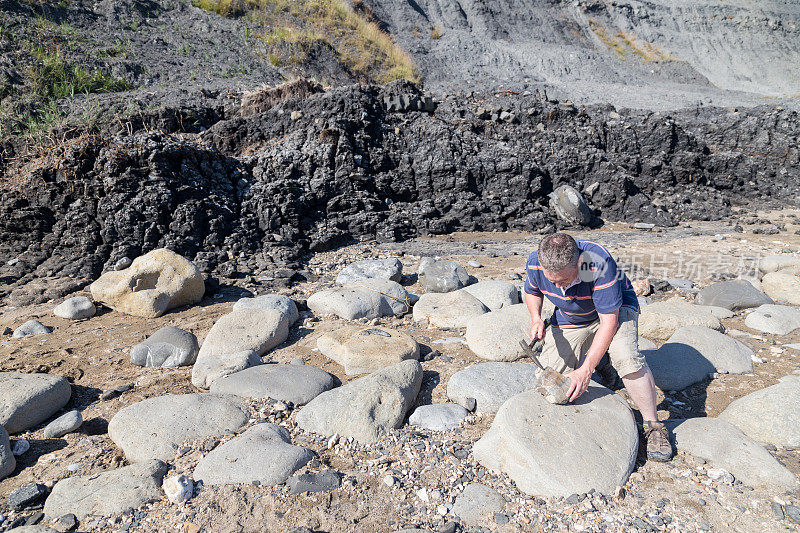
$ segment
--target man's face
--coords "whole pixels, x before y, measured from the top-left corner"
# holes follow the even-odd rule
[[[569,286],[578,276],[578,264],[568,267],[559,272],[552,272],[545,269],[543,272],[546,278],[553,283],[560,289]]]

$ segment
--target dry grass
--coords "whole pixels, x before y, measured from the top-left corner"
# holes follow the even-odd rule
[[[628,32],[618,31],[612,36],[606,28],[602,26],[594,19],[589,19],[589,26],[592,31],[609,49],[613,50],[619,55],[619,59],[623,60],[631,53],[636,55],[645,61],[678,61],[679,59],[667,52],[661,50],[651,43],[639,40],[636,35]]]

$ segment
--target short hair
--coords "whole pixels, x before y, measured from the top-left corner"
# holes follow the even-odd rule
[[[569,235],[565,233],[554,233],[546,237],[540,242],[538,252],[538,258],[541,266],[547,271],[555,273],[561,272],[568,267],[577,265],[579,256],[579,252],[576,241]]]

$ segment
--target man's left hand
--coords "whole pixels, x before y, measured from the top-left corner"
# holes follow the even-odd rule
[[[577,369],[565,374],[565,376],[570,378],[571,382],[570,387],[567,393],[570,402],[574,401],[584,393],[588,388],[592,372],[582,366]]]

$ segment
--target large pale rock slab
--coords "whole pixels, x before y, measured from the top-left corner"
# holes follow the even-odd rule
[[[227,354],[210,355],[199,357],[193,366],[192,370],[191,381],[193,385],[201,389],[209,389],[212,384],[217,380],[225,376],[236,373],[255,366],[261,365],[263,361],[257,353],[251,350],[244,351]]]
[[[406,290],[399,284],[391,280],[375,279],[366,279],[360,281],[347,284],[341,287],[322,290],[312,295],[307,301],[307,305],[315,315],[333,314],[343,319],[352,320],[360,318],[378,318],[383,316],[402,315],[410,310],[410,299]]]
[[[290,435],[285,429],[270,423],[263,423],[251,427],[241,435],[216,448],[200,461],[194,471],[193,477],[196,482],[202,480],[205,485],[250,484],[256,482],[264,486],[274,486],[283,483],[297,470],[313,458],[313,453],[308,449],[290,444]]]
[[[791,307],[779,305],[771,305],[769,304],[760,306],[749,314],[745,319],[745,325],[750,328],[770,334],[781,335],[787,335],[800,327],[800,311]]]
[[[792,305],[800,305],[800,276],[785,269],[765,274],[762,279],[762,289],[770,298],[776,302],[785,303]],[[763,302],[767,304],[773,302]]]
[[[421,295],[413,309],[413,320],[418,323],[426,323],[430,326],[441,328],[461,328],[466,327],[467,321],[473,317],[484,314],[489,310],[476,298],[465,291],[454,291],[446,293],[428,293]]]
[[[737,310],[755,307],[766,304],[774,303],[771,298],[756,288],[750,281],[744,280],[732,280],[714,283],[700,290],[695,299],[696,303],[700,305],[722,307],[731,310]]]
[[[641,336],[656,340],[666,340],[681,326],[695,325],[703,326],[718,331],[722,331],[722,325],[712,312],[703,306],[694,305],[681,301],[670,300],[663,302],[655,302],[642,308],[638,321],[638,329]]]
[[[326,372],[313,366],[284,364],[263,364],[224,376],[214,381],[210,387],[210,392],[217,394],[230,394],[247,398],[269,398],[298,405],[306,404],[321,393],[331,389],[334,385],[333,377]]]
[[[798,479],[787,468],[782,465],[763,447],[729,422],[715,418],[695,418],[680,422],[674,429],[675,441],[678,449],[708,462],[712,467],[727,470],[743,483],[749,486],[766,488],[781,491],[798,489]]]
[[[135,259],[129,268],[118,271],[107,272],[89,286],[94,301],[99,302],[121,313],[148,318],[159,317],[169,310],[178,307],[197,303],[202,299],[205,289],[203,277],[199,270],[191,261],[172,251],[163,248],[154,250]]]
[[[379,259],[358,261],[347,266],[339,273],[335,282],[342,285],[367,279],[385,279],[400,282],[402,278],[402,272],[403,266],[399,259],[395,258],[390,258],[386,259]]]
[[[520,303],[519,289],[513,284],[509,282],[501,280],[486,280],[467,286],[461,290],[468,293],[483,303],[489,310],[494,311],[516,304]]]
[[[777,384],[749,394],[730,403],[726,409],[720,414],[720,418],[735,425],[751,438],[761,443],[784,447],[800,447],[800,375],[789,375],[782,378]]]
[[[147,367],[174,367],[191,365],[195,363],[199,350],[198,342],[196,336],[190,332],[171,326],[165,326],[155,332],[144,341],[131,348],[130,359],[132,364]]]
[[[76,320],[86,319],[94,316],[96,312],[96,308],[93,302],[85,296],[78,296],[67,299],[63,302],[54,308],[54,315],[65,319]]]
[[[409,417],[409,424],[431,430],[436,431],[445,431],[459,426],[461,422],[469,413],[465,408],[459,405],[446,403],[434,403],[436,404],[425,405],[417,407]]]
[[[287,339],[289,328],[289,320],[284,314],[276,310],[242,309],[222,316],[215,323],[205,338],[198,354],[198,358],[215,355],[228,354],[251,350],[261,356]]]
[[[14,470],[16,466],[16,461],[11,448],[8,434],[4,428],[0,425],[0,480],[10,475]]]
[[[534,387],[536,380],[536,366],[531,363],[490,362],[478,364],[456,372],[449,380],[447,386],[447,397],[454,402],[468,408],[467,398],[474,398],[476,402],[475,412],[489,414],[495,413],[506,400],[515,395]]]
[[[67,514],[74,514],[80,521],[90,516],[108,516],[126,513],[150,503],[161,499],[161,482],[169,466],[158,459],[142,463],[128,466],[94,475],[67,478],[56,483],[44,506],[44,513],[47,520],[53,520]]]
[[[290,298],[284,295],[274,294],[270,294],[249,298],[247,297],[239,299],[233,306],[233,311],[238,311],[246,309],[273,310],[277,310],[286,316],[289,325],[293,324],[299,320],[299,314],[296,303]]]
[[[232,396],[221,396],[209,394],[186,394],[184,395],[164,395],[145,400],[121,409],[111,420],[108,427],[109,436],[123,451],[130,462],[145,462],[151,459],[172,460],[178,446],[185,441],[209,437],[216,437],[241,428],[249,419],[249,410],[240,400]]]
[[[525,356],[519,342],[524,341],[527,345],[532,341],[531,330],[531,318],[527,306],[523,304],[516,304],[472,318],[466,323],[466,338],[468,346],[476,355],[482,359],[493,361],[515,361]]]
[[[322,354],[343,366],[347,375],[356,375],[370,373],[385,367],[393,365],[407,359],[418,359],[420,351],[418,343],[409,335],[392,329],[380,327],[346,327],[322,335],[317,341],[317,346]]]
[[[350,382],[345,385],[321,394],[300,410],[296,417],[297,425],[304,430],[328,436],[338,434],[343,437],[351,437],[363,444],[369,444],[380,438],[392,429],[401,426],[408,410],[414,402],[421,386],[422,376],[422,367],[418,361],[407,360]]]
[[[789,268],[800,268],[800,257],[797,257],[789,255],[775,255],[762,258],[761,259],[758,266],[760,271],[765,274]]]
[[[466,286],[472,281],[465,269],[456,262],[447,260],[433,261],[429,260],[420,265],[419,281],[426,293],[445,293],[457,290]]]
[[[0,424],[11,434],[22,432],[44,421],[58,411],[69,401],[71,394],[71,388],[68,382],[64,378],[47,374],[27,374],[12,372],[2,372],[0,376]]]
[[[643,351],[657,386],[663,390],[674,391],[681,390],[704,379],[712,372],[741,374],[752,372],[754,352],[743,343],[711,329],[701,326],[684,326],[679,328],[658,350]]]
[[[499,409],[490,429],[473,447],[473,455],[480,464],[496,472],[504,472],[512,478],[519,489],[528,494],[537,496],[554,497],[585,493],[592,490],[611,495],[617,486],[624,485],[635,464],[639,440],[633,414],[624,399],[605,388],[592,383],[584,394],[573,404],[565,406],[551,404],[535,391],[526,391],[511,398]],[[573,457],[577,460],[565,460],[564,450],[569,450],[567,457]]]
[[[492,523],[494,520],[494,514],[500,512],[505,504],[505,499],[495,490],[485,485],[476,483],[471,483],[464,487],[463,492],[457,496],[452,509],[453,514],[461,519],[463,523],[469,526],[478,526],[483,524]]]

